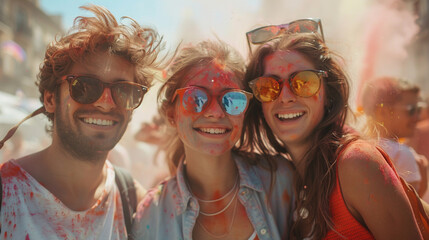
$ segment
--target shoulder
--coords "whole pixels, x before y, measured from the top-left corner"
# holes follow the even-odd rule
[[[362,140],[357,140],[344,147],[339,154],[338,159],[338,168],[340,172],[349,171],[359,172],[364,171],[364,172],[377,166],[383,165],[388,165],[382,151],[373,144],[369,142]]]
[[[341,184],[341,188],[344,195],[351,194],[361,194],[376,191],[382,192],[388,189],[400,188],[401,184],[388,155],[383,150],[368,142],[362,140],[358,140],[345,147],[338,158],[338,172]]]
[[[358,140],[345,147],[338,158],[338,175],[341,191],[344,201],[351,213],[358,221],[367,226],[370,231],[374,234],[375,238],[381,238],[390,239],[394,238],[403,239],[405,235],[414,236],[416,228],[409,202],[402,186],[401,181],[394,169],[389,157],[383,150],[368,142],[362,140]]]
[[[148,190],[142,201],[138,205],[133,224],[133,232],[134,236],[152,239],[152,237],[157,236],[161,230],[169,228],[173,233],[173,229],[177,229],[176,218],[177,214],[176,213],[180,205],[180,197],[175,184],[176,180],[175,177],[162,182],[153,188]]]
[[[174,200],[179,198],[178,194],[176,178],[171,178],[167,180],[160,183],[156,186],[148,190],[141,201],[139,203],[137,209],[136,215],[136,219],[141,221],[150,216],[154,214],[158,214],[163,208],[165,206],[172,208],[174,207]]]
[[[371,143],[362,140],[358,140],[345,147],[338,158],[338,174],[339,176],[341,189],[346,203],[351,204],[353,208],[377,197],[379,201],[387,196],[391,196],[392,192],[402,188],[400,181],[394,169],[388,155]]]
[[[23,178],[25,178],[24,170],[19,165],[14,162],[14,160],[10,160],[6,162],[1,164],[0,167],[0,175],[2,179],[11,178],[19,179],[23,180]]]

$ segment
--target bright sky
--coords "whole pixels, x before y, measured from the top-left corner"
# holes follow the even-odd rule
[[[220,37],[227,38],[226,34],[230,32],[232,24],[236,25],[247,17],[248,12],[256,12],[260,4],[260,0],[239,0],[235,1],[223,0],[210,1],[204,0],[159,0],[155,1],[151,0],[95,0],[91,1],[85,0],[68,0],[64,1],[52,0],[40,0],[40,4],[42,9],[51,14],[61,14],[63,17],[63,25],[66,30],[72,26],[74,18],[81,15],[89,15],[86,11],[79,9],[79,6],[89,4],[102,5],[108,9],[118,18],[125,16],[131,17],[141,24],[155,28],[165,39],[168,47],[175,47],[180,40],[190,41],[199,40],[206,37],[213,37],[215,32]],[[236,32],[237,36],[240,36],[240,40],[245,43],[244,33],[247,29],[244,24],[242,29]],[[180,37],[186,29],[190,30],[194,27],[195,32],[190,32],[188,36]],[[247,51],[245,47],[239,51]]]

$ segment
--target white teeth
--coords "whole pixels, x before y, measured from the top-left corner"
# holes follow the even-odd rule
[[[216,128],[199,128],[199,130],[206,133],[215,134],[222,134],[226,132],[226,129]]]
[[[113,125],[113,121],[111,120],[106,120],[90,118],[85,118],[82,120],[86,123],[97,125],[104,126],[109,126]]]
[[[303,115],[305,113],[301,112],[298,112],[300,113],[295,113],[283,114],[279,114],[278,115],[277,114],[278,118],[283,119],[291,119],[296,118]]]

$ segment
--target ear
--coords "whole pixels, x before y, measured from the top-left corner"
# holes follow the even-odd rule
[[[46,90],[44,92],[44,102],[45,110],[49,113],[54,113],[56,104],[55,98],[55,94],[52,92],[50,92]]]

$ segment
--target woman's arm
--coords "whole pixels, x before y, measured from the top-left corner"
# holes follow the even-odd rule
[[[357,141],[349,145],[339,159],[338,167],[342,193],[347,206],[353,216],[370,230],[376,239],[422,239],[416,222],[414,218],[410,204],[401,184],[394,171],[388,164],[381,153],[373,146],[363,141]]]

